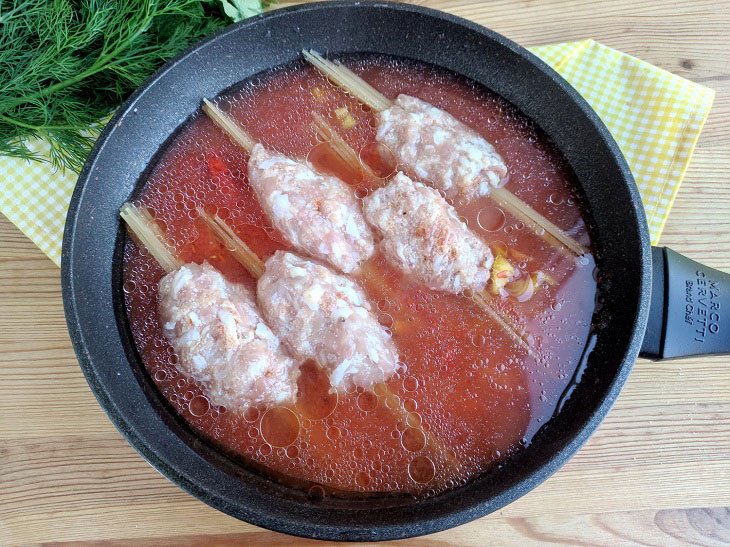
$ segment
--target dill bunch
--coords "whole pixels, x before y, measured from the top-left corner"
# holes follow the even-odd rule
[[[51,145],[50,162],[57,168],[79,171],[102,127],[101,121],[108,115],[159,66],[185,48],[226,23],[218,4],[212,5],[203,0],[0,0],[0,154],[32,160],[47,160],[27,148],[27,139],[37,137],[45,138]]]

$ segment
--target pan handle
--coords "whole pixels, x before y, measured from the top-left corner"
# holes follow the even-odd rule
[[[730,274],[700,264],[665,247],[652,247],[652,292],[648,324],[639,356],[655,360],[668,359],[698,355],[725,354],[730,353]]]

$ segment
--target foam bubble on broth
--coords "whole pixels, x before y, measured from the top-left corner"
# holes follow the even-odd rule
[[[380,389],[354,389],[333,397],[313,363],[304,365],[297,403],[287,409],[252,408],[241,415],[210,402],[203,387],[177,371],[176,356],[162,334],[157,315],[157,285],[164,272],[144,250],[127,240],[124,256],[124,293],[134,340],[151,378],[180,415],[221,449],[280,480],[301,486],[315,500],[331,492],[402,492],[426,497],[463,484],[518,451],[551,416],[577,365],[589,331],[595,293],[594,262],[588,257],[584,263],[566,257],[504,210],[494,231],[480,230],[479,212],[495,205],[486,198],[453,205],[471,228],[493,246],[517,249],[526,255],[521,268],[541,269],[559,281],[558,286],[543,288],[529,302],[501,301],[498,306],[524,324],[543,360],[539,362],[514,348],[509,338],[464,297],[439,294],[414,285],[376,253],[358,277],[381,321],[391,331],[403,364],[388,384],[393,398]],[[246,173],[247,154],[225,136],[203,115],[196,115],[173,140],[145,184],[138,201],[150,208],[183,261],[209,262],[230,279],[255,289],[254,280],[208,232],[195,212],[197,206],[222,217],[263,260],[289,245],[266,219],[249,186]],[[408,93],[447,110],[493,142],[510,167],[509,189],[585,245],[590,246],[589,234],[571,191],[571,175],[564,161],[533,124],[502,99],[453,74],[426,65],[379,57],[360,57],[347,63],[389,98]],[[307,159],[318,142],[310,123],[310,111],[319,112],[362,157],[371,157],[375,123],[373,114],[307,66],[297,63],[247,81],[216,103],[261,143],[293,157]],[[373,190],[373,182],[343,172],[358,198]],[[345,130],[334,110],[345,107],[356,124]]]

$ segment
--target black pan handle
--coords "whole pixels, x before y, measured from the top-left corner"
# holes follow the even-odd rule
[[[656,360],[692,356],[730,353],[730,274],[700,264],[665,247],[652,247],[653,273],[651,302],[647,329],[640,352],[640,356]]]

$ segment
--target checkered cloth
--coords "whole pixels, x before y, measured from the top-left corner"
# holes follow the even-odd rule
[[[652,243],[657,244],[670,210],[690,161],[691,156],[714,99],[714,90],[684,79],[645,62],[591,40],[536,47],[530,50],[548,63],[579,91],[605,123],[620,147],[631,169],[643,201]]]
[[[591,40],[535,47],[530,50],[551,65],[579,91],[597,112],[617,141],[633,172],[646,210],[652,243],[657,242],[688,165],[693,150],[714,98],[714,91]],[[44,252],[59,266],[61,258],[61,245],[66,212],[77,176],[70,172],[56,172],[47,164],[0,156],[0,175],[3,181],[3,191],[0,197],[0,210]],[[35,141],[30,145],[40,153],[47,153],[48,145],[42,141]]]

